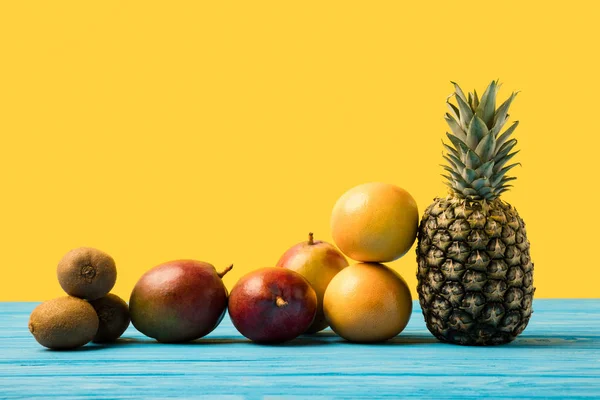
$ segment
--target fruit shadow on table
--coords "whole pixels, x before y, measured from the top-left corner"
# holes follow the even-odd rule
[[[537,335],[518,338],[511,343],[499,346],[460,346],[442,342],[431,336],[424,334],[403,334],[384,342],[366,343],[355,343],[347,341],[330,331],[307,335],[303,335],[291,341],[280,343],[257,343],[245,338],[236,337],[202,338],[190,342],[176,343],[162,343],[150,338],[143,338],[121,337],[117,341],[108,343],[94,343],[81,347],[69,350],[63,350],[41,349],[41,351],[58,352],[79,352],[100,350],[113,347],[148,345],[152,346],[159,345],[191,346],[198,345],[221,345],[244,344],[254,346],[291,347],[314,346],[337,344],[350,345],[387,346],[428,345],[438,345],[459,350],[467,348],[483,348],[493,349],[520,348],[539,349],[549,347],[560,348],[595,347],[600,346],[599,337],[593,336]]]
[[[290,341],[278,343],[266,343],[254,342],[248,339],[239,337],[203,338],[188,342],[174,343],[162,343],[150,338],[140,338],[122,337],[116,341],[111,343],[96,344],[90,345],[96,348],[133,345],[174,345],[178,346],[195,345],[216,345],[247,344],[257,346],[273,346],[286,347],[313,346],[337,344],[356,345],[401,345],[424,344],[430,344],[441,343],[434,338],[426,335],[401,335],[384,342],[364,343],[355,343],[347,341],[332,332],[319,332],[321,333],[303,335]]]

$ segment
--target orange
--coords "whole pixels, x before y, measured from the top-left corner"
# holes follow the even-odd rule
[[[354,260],[364,262],[387,262],[395,260],[402,256],[410,249],[416,238],[419,217],[416,201],[406,190],[391,184],[374,182],[363,184],[352,188],[341,196],[335,205],[332,214],[331,222],[332,236],[335,243],[342,252]]]
[[[399,334],[406,326],[410,318],[412,310],[412,299],[410,291],[404,279],[393,270],[381,264],[375,263],[361,263],[347,267],[342,270],[332,279],[325,292],[323,305],[326,318],[332,329],[339,335],[347,340],[355,342],[376,342],[388,340]]]

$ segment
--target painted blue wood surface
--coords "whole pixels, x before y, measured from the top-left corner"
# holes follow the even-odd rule
[[[0,303],[0,398],[145,398],[267,398],[271,399],[290,398],[454,398],[468,399],[493,398],[600,398],[600,300],[537,300],[534,305],[535,312],[527,330],[513,343],[498,347],[464,347],[439,343],[426,329],[417,304],[409,326],[400,336],[384,344],[362,345],[347,343],[328,331],[315,336],[299,338],[287,344],[273,346],[250,343],[235,330],[228,318],[210,335],[191,344],[179,345],[159,344],[145,337],[131,327],[117,344],[105,346],[88,345],[78,350],[65,352],[47,350],[38,345],[27,330],[28,316],[37,303]]]

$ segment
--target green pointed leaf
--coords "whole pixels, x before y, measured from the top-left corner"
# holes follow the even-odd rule
[[[461,170],[465,168],[466,168],[465,164],[457,157],[451,154],[447,154],[448,158],[453,161],[453,162],[458,169]]]
[[[467,102],[467,98],[464,93],[460,87],[457,83],[451,81],[455,89],[455,92],[458,98],[459,96],[465,103]]]
[[[492,131],[495,137],[498,134],[508,119],[508,111],[511,104],[518,92],[512,93],[510,97],[500,105],[495,114],[494,118]]]
[[[470,121],[469,128],[467,132],[467,138],[466,145],[471,149],[475,149],[481,140],[487,135],[488,135],[489,131],[484,122],[479,117],[474,115]]]
[[[453,187],[457,190],[462,192],[463,190],[467,188],[466,182],[465,184],[464,181],[459,181],[457,180],[453,182]]]
[[[480,102],[476,110],[476,115],[480,117],[483,120],[487,127],[492,128],[495,111],[495,106],[497,90],[497,86],[496,81],[492,81],[488,86],[483,94]]]
[[[482,188],[485,186],[489,187],[490,182],[489,181],[487,178],[480,178],[476,179],[471,182],[471,186],[479,192],[481,188]]]
[[[450,177],[446,175],[441,175],[446,179],[443,182],[444,184],[453,190],[454,190],[454,188],[453,184],[454,180]]]
[[[498,136],[498,132],[502,129],[507,121],[509,116],[507,114],[507,118],[503,120],[505,121],[495,123],[490,132],[496,137]]]
[[[502,168],[499,172],[504,174],[514,167],[522,165],[519,163],[514,163]]]
[[[499,185],[503,185],[510,181],[516,180],[518,178],[514,177],[503,177],[500,181]]]
[[[455,148],[448,145],[444,143],[443,144],[444,148],[450,153],[456,156],[456,157],[460,157],[460,155],[459,153]]]
[[[460,114],[460,119],[459,119],[461,127],[466,128],[473,117],[473,112],[467,103],[458,96],[456,96],[458,107]]]
[[[486,196],[492,193],[492,188],[488,186],[484,186],[478,189],[477,190],[479,195],[483,197],[488,197]]]
[[[491,186],[496,188],[499,186],[504,174],[500,175],[501,174],[494,174],[490,180],[490,184]]]
[[[478,194],[476,190],[472,188],[466,188],[462,190],[462,193],[466,196],[477,196]]]
[[[504,186],[495,191],[496,196],[500,196],[503,193],[509,190],[510,187],[514,187],[511,185],[506,185],[508,186]]]
[[[450,173],[456,173],[460,175],[460,170],[457,169],[452,166],[441,164],[443,165],[441,165],[443,169]]]
[[[498,161],[495,165],[493,171],[495,173],[502,169],[503,166],[518,153],[519,153],[520,149],[519,151],[516,151],[507,155]]]
[[[474,92],[473,109],[476,110],[478,106],[480,101],[477,93],[475,89]]]
[[[503,133],[497,139],[497,143],[496,145],[498,148],[503,145],[514,131],[518,125],[520,121],[516,121]]]
[[[475,151],[482,161],[485,162],[489,161],[494,155],[495,150],[496,146],[496,139],[490,132],[480,141],[475,150]]]
[[[461,128],[459,124],[450,114],[446,113],[445,115],[445,119],[450,128],[455,136],[459,138],[461,141],[466,142],[466,135],[465,131]]]
[[[499,162],[508,155],[508,154],[514,147],[517,143],[517,139],[512,139],[502,145],[494,157],[495,162]]]
[[[474,181],[478,177],[477,173],[474,170],[467,168],[463,170],[461,175],[464,180],[469,184]]]
[[[473,95],[470,91],[468,94],[467,103],[469,104],[470,108],[474,110],[475,108],[473,106]]]
[[[459,173],[451,168],[452,167],[444,166],[443,166],[446,171],[451,175],[454,180],[463,179]]]
[[[443,158],[448,162],[449,166],[455,169],[457,169],[457,166],[453,160],[449,158],[449,155],[443,155]]]
[[[480,159],[477,155],[476,153],[469,149],[466,155],[465,164],[467,168],[473,169],[477,169],[482,163]]]
[[[460,154],[465,154],[468,149],[467,145],[460,139],[457,137],[447,132],[446,133],[447,137],[448,137],[454,146],[455,148],[459,153]]]
[[[508,170],[504,170],[497,173],[493,175],[492,179],[490,181],[491,186],[496,187],[496,188],[500,186],[509,181],[517,179],[516,177],[509,177],[505,176]]]
[[[448,101],[446,103],[449,109],[451,116],[457,121],[461,120],[460,119],[460,113],[458,109],[458,108]]]
[[[457,181],[464,182],[464,180],[461,175],[455,172],[454,171],[451,175],[453,181]]]
[[[491,186],[496,187],[498,187],[508,180],[512,180],[511,177],[505,177],[505,174],[511,169],[518,165],[520,165],[520,163],[515,163],[501,169],[501,170],[494,174],[491,180]]]
[[[479,176],[491,177],[495,164],[494,160],[489,160],[489,161],[480,166],[476,171],[477,172]]]

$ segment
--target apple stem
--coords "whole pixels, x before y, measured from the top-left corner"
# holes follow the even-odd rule
[[[288,305],[288,302],[283,299],[282,297],[278,296],[276,298],[276,305],[281,308],[282,308]]]
[[[309,232],[309,236],[308,243],[310,245],[314,245],[314,237],[313,232]]]
[[[233,268],[233,264],[231,264],[231,265],[224,269],[222,272],[216,274],[221,278],[222,278]]]

